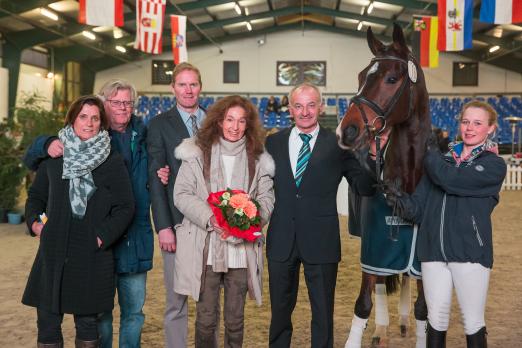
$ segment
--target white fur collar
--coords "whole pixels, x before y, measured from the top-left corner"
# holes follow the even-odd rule
[[[202,152],[200,148],[196,145],[195,138],[188,138],[183,140],[181,144],[175,149],[175,156],[177,159],[187,161],[193,158],[202,158]],[[269,153],[265,151],[260,155],[259,160],[259,166],[265,169],[272,178],[275,174],[275,163],[272,157]]]

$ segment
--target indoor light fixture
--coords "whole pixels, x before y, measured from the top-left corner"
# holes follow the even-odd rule
[[[116,50],[122,53],[126,53],[126,49],[122,46],[118,45],[115,47]]]
[[[491,53],[495,52],[500,49],[500,46],[496,45],[491,47],[490,46],[489,52]]]
[[[372,0],[369,5],[367,11],[368,14],[371,14],[372,10],[373,12],[374,4]]]
[[[82,31],[82,35],[87,38],[91,40],[95,40],[96,38],[96,37],[92,32],[88,31],[84,31],[86,30]]]
[[[113,35],[114,39],[119,39],[123,37],[123,31],[120,29],[116,27],[114,28],[113,29]]]
[[[364,15],[365,9],[364,5],[361,9],[360,14],[360,15]]]
[[[252,31],[252,27],[250,23],[251,22],[246,22],[246,26],[248,30],[248,31]]]
[[[54,73],[52,72],[48,72],[47,77],[48,79],[52,79],[54,77]]]
[[[360,22],[359,23],[357,27],[357,30],[360,31],[362,29],[363,25],[362,21]]]
[[[45,8],[40,8],[40,13],[45,16],[55,21],[58,21],[59,18],[57,14]]]
[[[245,14],[247,17],[249,15],[249,11],[247,7],[244,8]]]
[[[241,13],[241,9],[239,5],[240,4],[235,3],[234,9],[238,15],[241,15],[242,11]]]

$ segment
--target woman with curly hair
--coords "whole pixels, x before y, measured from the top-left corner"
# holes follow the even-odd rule
[[[261,281],[263,272],[262,237],[252,243],[227,235],[218,225],[207,200],[210,193],[224,190],[228,188],[243,190],[259,203],[262,225],[268,222],[274,204],[273,179],[275,167],[271,156],[264,151],[264,132],[254,105],[245,98],[238,96],[229,96],[221,99],[208,110],[207,116],[196,137],[184,140],[174,153],[182,162],[174,187],[174,204],[185,215],[182,224],[176,226],[177,247],[174,280],[174,291],[180,294],[192,296],[196,301],[196,347],[213,347],[217,344],[215,334],[219,313],[220,284],[224,283],[224,301],[225,347],[241,347],[243,341],[244,305],[247,292],[261,305]]]

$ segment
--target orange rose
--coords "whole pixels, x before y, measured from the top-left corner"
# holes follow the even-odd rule
[[[257,213],[257,208],[255,204],[253,202],[249,201],[248,201],[243,209],[248,218],[251,219],[255,217]]]
[[[235,194],[230,198],[230,202],[229,203],[231,207],[236,208],[245,208],[246,205],[249,201],[249,195],[247,194]]]

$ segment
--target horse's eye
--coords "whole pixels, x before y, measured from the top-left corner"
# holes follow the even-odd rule
[[[388,77],[386,79],[386,83],[389,84],[395,84],[397,82],[397,78],[393,76]]]

